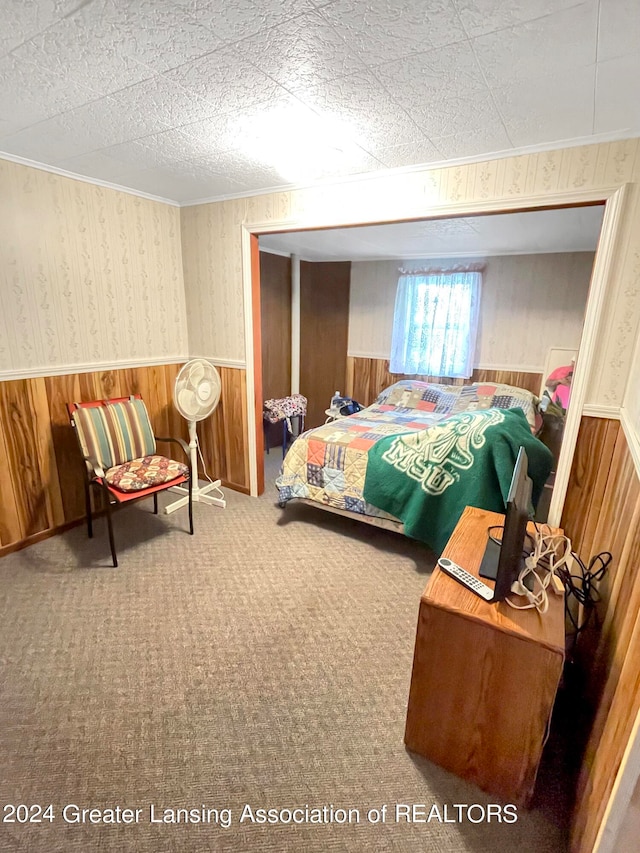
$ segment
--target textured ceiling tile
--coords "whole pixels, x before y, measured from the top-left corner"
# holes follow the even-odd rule
[[[275,96],[279,88],[276,82],[252,65],[233,48],[226,48],[194,61],[166,73],[165,77],[200,97],[208,103],[207,110],[209,115],[239,110],[260,102],[269,100]],[[204,109],[200,118],[206,117]]]
[[[120,177],[117,182],[127,188],[174,200],[180,202],[202,199],[225,195],[231,195],[242,191],[239,184],[226,176],[221,175],[196,173],[185,170],[179,172],[162,169],[150,169],[137,171]]]
[[[26,129],[3,141],[4,150],[44,163],[55,164],[64,159],[97,150],[129,140],[150,135],[155,132],[167,129],[167,125],[146,110],[142,110],[133,103],[118,101],[116,96],[107,97],[62,114]]]
[[[237,151],[226,151],[212,154],[206,157],[193,160],[188,164],[192,174],[232,176],[241,191],[251,186],[254,182],[262,187],[267,186],[276,186],[283,183],[282,177],[275,168],[266,163],[259,163]]]
[[[46,165],[57,165],[60,161],[101,148],[104,144],[97,144],[94,138],[87,139],[81,132],[74,134],[69,132],[67,128],[60,127],[58,116],[20,130],[2,139],[2,150],[7,153],[22,157]]]
[[[197,20],[211,29],[219,39],[227,43],[233,43],[270,27],[276,26],[293,17],[313,10],[314,6],[307,0],[232,0],[196,0],[194,14]]]
[[[19,123],[0,115],[0,151],[3,150],[3,139],[23,129],[23,128]]]
[[[444,159],[457,159],[502,152],[512,148],[512,144],[502,123],[491,122],[478,129],[470,129],[464,132],[442,137],[433,138],[433,143],[442,153]]]
[[[116,163],[120,163],[120,172],[130,172],[133,167],[147,169],[173,165],[181,162],[181,158],[160,152],[154,144],[157,134],[138,140],[125,142],[105,148],[93,154],[101,154]],[[84,155],[88,157],[92,155]]]
[[[408,143],[382,148],[375,153],[377,158],[386,168],[392,168],[437,162],[444,159],[443,155],[435,145],[425,138],[421,142]]]
[[[87,87],[97,94],[105,95],[153,76],[152,70],[123,54],[118,33],[115,27],[102,19],[98,11],[104,4],[92,4],[82,9],[76,14],[54,25],[16,50],[13,55],[21,59],[32,63],[55,76],[65,75],[70,81]]]
[[[36,35],[80,6],[83,0],[36,0],[3,0],[0,4],[0,57],[4,55],[24,42]]]
[[[282,132],[286,134],[288,123],[293,125],[304,120],[305,115],[312,119],[313,115],[300,101],[282,90],[280,90],[275,97],[265,102],[232,113],[228,113],[180,127],[181,132],[198,140],[202,148],[202,156],[206,156],[208,150],[213,152],[237,149],[246,141],[256,136],[258,128],[264,125],[265,117],[273,116],[278,117],[282,125]]]
[[[433,100],[440,101],[444,99],[487,89],[483,74],[469,43],[463,42],[458,44],[405,58],[397,62],[385,64],[376,68],[373,73],[381,82],[392,98],[411,113],[416,105],[423,106]]]
[[[368,65],[376,65],[408,55],[464,40],[466,35],[451,0],[431,0],[427,5],[421,0],[396,0],[392,2],[364,4],[358,0],[337,0],[320,11],[323,17],[340,31],[353,49]]]
[[[307,92],[301,99],[321,115],[343,123],[346,133],[357,144],[374,155],[381,148],[404,143],[423,140],[424,135],[409,117],[390,97],[373,75],[356,75],[332,81],[315,91]]]
[[[117,161],[142,168],[153,168],[165,164],[174,164],[195,159],[202,156],[202,147],[196,139],[185,134],[178,130],[173,129],[164,132],[125,142],[103,149],[102,153]]]
[[[599,61],[639,52],[640,42],[640,8],[637,0],[607,0],[600,5],[600,14],[598,40],[598,57]]]
[[[511,0],[507,3],[502,0],[454,0],[466,32],[469,36],[473,37],[536,19],[554,12],[577,5],[580,0]]]
[[[630,55],[598,63],[597,70],[595,121],[594,132],[600,133],[628,131],[630,136],[640,134],[640,101],[638,97],[637,82],[640,78],[640,54],[636,52]]]
[[[490,86],[506,85],[517,78],[531,78],[543,71],[547,74],[559,74],[569,69],[588,66],[596,61],[597,0],[590,0],[573,8],[524,24],[474,39],[473,46]]]
[[[484,91],[461,95],[437,101],[426,102],[415,109],[412,114],[416,123],[428,138],[433,139],[457,133],[462,134],[485,127],[503,126],[490,91]]]
[[[249,61],[290,91],[296,93],[337,78],[366,70],[363,64],[334,29],[327,24],[319,15],[313,13],[297,17],[280,26],[266,30],[236,45],[236,49]]]
[[[271,103],[255,108],[255,121],[247,123],[246,113],[222,117],[227,120],[226,136],[217,138],[208,154],[198,160],[202,163],[208,163],[211,168],[222,169],[249,188],[252,178],[259,181],[261,187],[269,186],[267,174],[277,177],[271,186],[282,186],[287,183],[302,183],[372,171],[380,168],[379,161],[356,145],[337,134],[325,136],[322,121],[304,106],[284,103],[282,113],[270,113]],[[234,144],[225,150],[225,142],[232,139]],[[288,107],[295,109],[293,113],[287,111]]]
[[[30,63],[18,60],[14,53],[0,60],[0,114],[9,117],[15,128],[28,126],[79,106],[98,97],[94,92],[67,79],[61,73],[45,70]]]
[[[188,91],[162,74],[110,95],[110,101],[120,109],[125,117],[139,123],[141,128],[150,127],[144,132],[134,131],[133,139],[167,127],[178,127],[209,116],[216,112],[215,107],[207,101]]]
[[[174,2],[170,0],[139,0],[134,3],[123,3],[118,0],[107,0],[106,8],[97,25],[100,29],[108,28],[115,31],[120,52],[135,59],[157,71],[168,70],[213,51],[222,45],[222,40],[194,14],[191,2]]]
[[[595,65],[588,68],[566,73],[560,77],[552,75],[525,81],[520,81],[494,91],[494,96],[513,146],[558,142],[586,136],[592,132],[594,114],[593,107],[593,93],[595,73]]]

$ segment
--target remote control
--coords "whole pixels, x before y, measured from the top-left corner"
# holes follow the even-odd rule
[[[437,565],[446,573],[455,579],[467,588],[489,602],[493,600],[494,592],[491,588],[483,583],[474,576],[452,561],[446,558],[440,558]]]

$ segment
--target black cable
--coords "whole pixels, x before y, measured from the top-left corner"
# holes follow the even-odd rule
[[[593,556],[587,567],[576,553],[570,552],[580,570],[580,574],[573,574],[564,566],[556,570],[564,585],[566,593],[565,602],[565,612],[574,630],[572,637],[574,647],[579,633],[585,630],[591,619],[592,613],[596,612],[596,605],[602,600],[599,591],[595,585],[601,581],[605,575],[613,558],[611,553],[606,550]],[[584,618],[581,626],[575,619],[570,607],[570,597],[575,598],[578,603],[584,607]]]

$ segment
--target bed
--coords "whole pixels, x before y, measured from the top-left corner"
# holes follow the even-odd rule
[[[530,459],[530,474],[534,480],[534,504],[553,465],[549,450],[533,435],[539,427],[538,399],[527,390],[501,384],[481,383],[459,386],[403,380],[385,389],[372,405],[358,413],[304,432],[294,441],[285,458],[276,484],[282,508],[292,499],[400,532],[422,541],[437,551],[442,549],[466,504],[502,512],[519,445],[525,445]]]

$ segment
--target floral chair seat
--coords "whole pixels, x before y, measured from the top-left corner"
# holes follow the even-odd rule
[[[148,455],[108,469],[105,474],[105,480],[111,486],[125,492],[131,492],[146,489],[166,483],[179,477],[189,477],[189,469],[187,465],[163,456],[155,455]]]

